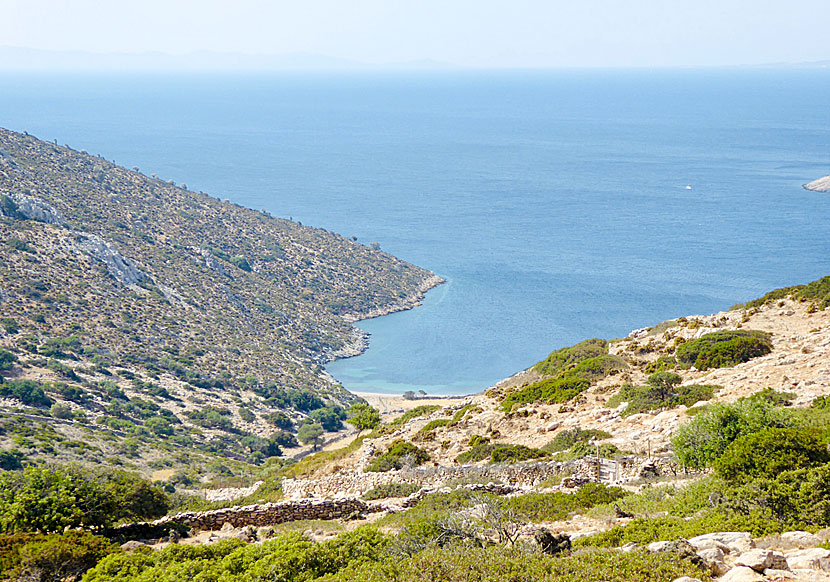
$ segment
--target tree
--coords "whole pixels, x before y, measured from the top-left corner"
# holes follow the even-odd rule
[[[324,433],[323,428],[318,424],[314,423],[312,424],[305,424],[300,427],[298,431],[297,437],[299,441],[305,444],[311,444],[315,452],[322,441],[322,437]]]
[[[380,423],[381,419],[379,411],[367,404],[361,403],[356,403],[351,406],[349,410],[350,416],[347,421],[351,424],[360,432],[364,430],[370,430],[376,428]]]
[[[339,407],[327,407],[314,410],[309,413],[309,418],[319,424],[325,430],[329,432],[335,432],[343,428],[342,420],[345,416],[343,409]]]

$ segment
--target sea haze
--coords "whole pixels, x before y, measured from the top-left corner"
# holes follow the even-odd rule
[[[591,337],[619,337],[637,328],[682,315],[715,312],[779,286],[812,280],[830,273],[830,195],[803,191],[800,185],[830,172],[830,70],[738,69],[673,71],[473,72],[350,74],[74,76],[5,74],[0,79],[0,125],[97,154],[235,202],[381,245],[384,250],[442,275],[448,283],[429,293],[422,308],[360,323],[373,336],[367,354],[328,365],[328,370],[350,390],[398,393],[422,389],[431,394],[476,392],[542,358],[553,349]]]

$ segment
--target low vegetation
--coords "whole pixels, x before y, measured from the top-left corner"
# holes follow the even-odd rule
[[[706,334],[697,339],[690,340],[680,344],[676,350],[676,356],[680,365],[687,368],[693,366],[700,370],[733,366],[748,361],[753,358],[765,355],[772,351],[772,345],[769,334],[761,331],[743,330],[733,330],[731,331],[720,331]]]
[[[508,412],[516,406],[538,402],[549,403],[561,403],[570,400],[590,387],[591,383],[626,369],[628,365],[622,358],[608,354],[608,341],[599,339],[589,339],[573,346],[562,348],[553,352],[546,359],[534,365],[533,370],[548,377],[520,388],[506,395],[502,401],[502,408]]]

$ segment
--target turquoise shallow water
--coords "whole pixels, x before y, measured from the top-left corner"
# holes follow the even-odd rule
[[[680,315],[715,312],[779,286],[812,280],[830,272],[830,197],[801,190],[802,183],[830,172],[830,70],[733,70],[708,71],[470,72],[328,75],[53,76],[7,75],[0,77],[0,125],[71,145],[243,204],[381,245],[384,250],[443,275],[448,283],[429,293],[422,308],[360,323],[373,337],[367,354],[331,364],[327,369],[353,391],[463,393],[479,390],[537,361],[553,349],[590,337],[617,337],[637,328]]]

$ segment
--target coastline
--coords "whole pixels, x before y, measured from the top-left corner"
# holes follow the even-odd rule
[[[386,306],[377,308],[362,314],[347,314],[341,317],[352,326],[352,339],[339,349],[330,353],[328,363],[361,355],[369,348],[369,333],[356,327],[355,323],[399,312],[410,310],[422,305],[425,294],[447,281],[441,277],[432,273],[418,284],[416,291],[401,300]]]

